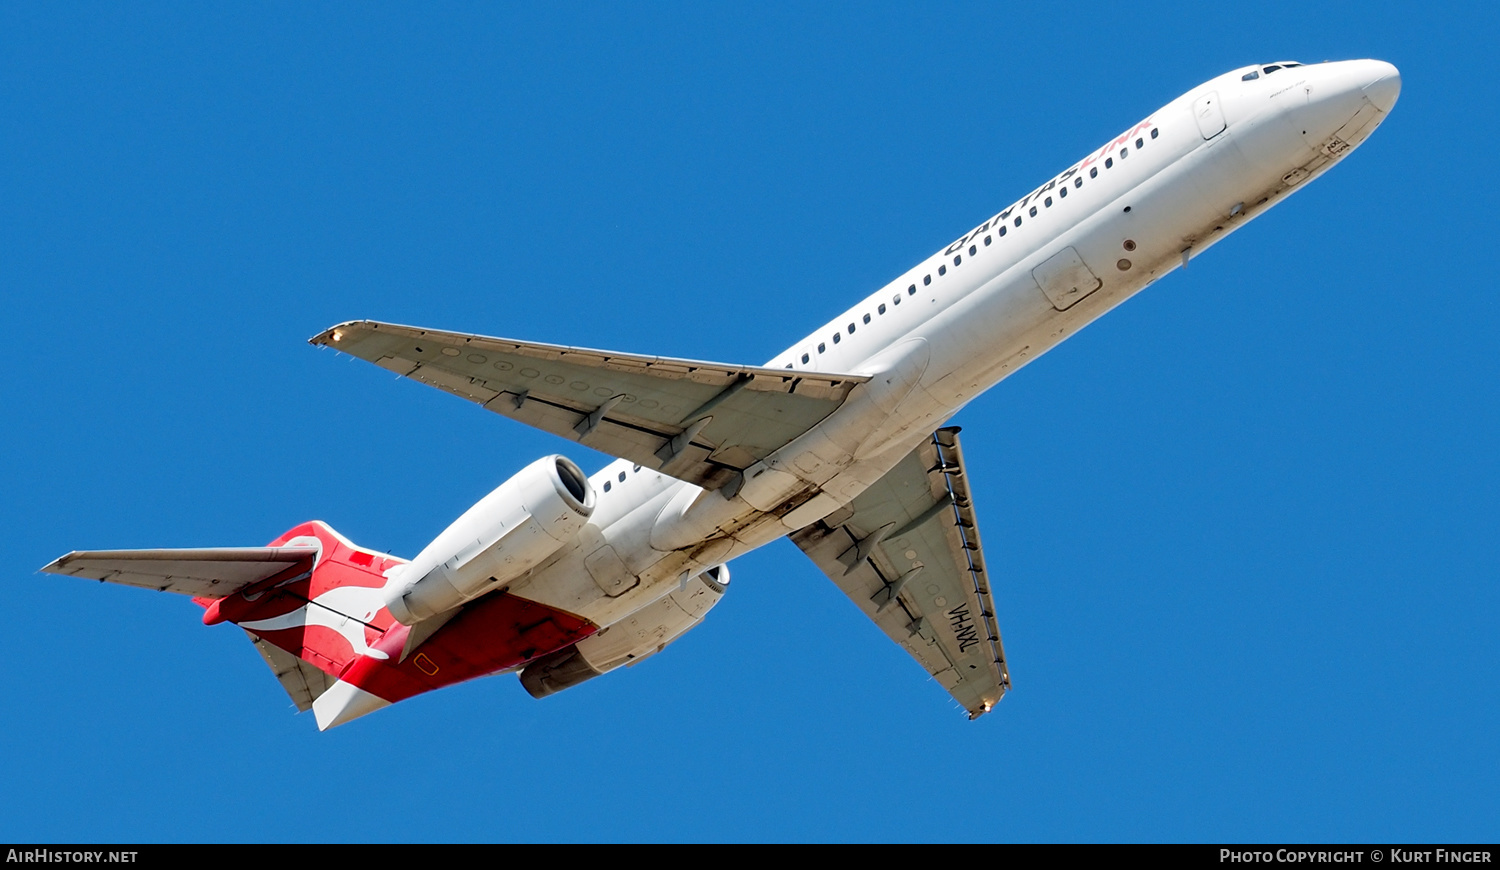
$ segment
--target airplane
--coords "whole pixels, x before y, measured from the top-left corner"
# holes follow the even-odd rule
[[[299,524],[264,547],[71,552],[41,570],[188,595],[203,608],[204,624],[233,623],[246,631],[298,708],[326,730],[412,696],[482,676],[515,672],[526,692],[539,699],[652,656],[701,622],[730,587],[730,560],[787,535],[860,611],[906,651],[973,719],[991,710],[1011,686],[988,564],[954,415],[975,398],[1136,293],[1197,256],[1348,156],[1384,121],[1400,94],[1401,75],[1389,62],[1260,63],[1218,76],[1168,103],[764,364],[747,366],[593,350],[364,321],[343,322],[309,339],[618,459],[591,476],[560,454],[538,459],[480,500],[409,561],[355,545],[321,521]]]

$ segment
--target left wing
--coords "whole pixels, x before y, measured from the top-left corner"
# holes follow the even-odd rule
[[[1011,685],[994,611],[994,605],[957,435],[958,427],[940,429],[844,509],[791,535],[792,539],[870,619],[923,666],[974,718],[990,710]]]
[[[310,343],[333,348],[469,400],[489,410],[699,486],[715,490],[758,461],[809,430],[841,405],[851,390],[868,377],[752,367],[618,353],[437,331],[368,321],[340,324],[310,339]]]
[[[177,549],[72,552],[42,568],[42,572],[66,575],[211,599],[224,598],[249,586],[300,565],[310,571],[319,551],[310,547],[246,547],[242,548]]]

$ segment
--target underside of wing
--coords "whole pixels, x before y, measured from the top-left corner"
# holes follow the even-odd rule
[[[1011,686],[995,615],[988,577],[955,427],[936,432],[845,509],[793,534],[791,538],[880,629],[914,657],[974,718],[988,711]]]
[[[310,570],[319,550],[307,547],[248,547],[240,548],[132,550],[71,552],[43,568],[43,572],[78,577],[211,599],[223,598],[251,585],[301,565]]]
[[[437,331],[360,320],[335,326],[310,340],[459,396],[502,415],[703,487],[716,489],[759,460],[806,432],[833,411],[865,377],[752,367],[626,354]]]

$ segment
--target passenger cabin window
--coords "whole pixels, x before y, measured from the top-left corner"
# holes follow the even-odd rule
[[[931,275],[926,275],[923,279],[924,286],[931,284]],[[909,293],[914,294],[915,290],[914,286],[911,288],[909,288]]]
[[[1154,139],[1158,138],[1159,132],[1160,131],[1156,128],[1151,129],[1150,138]]]
[[[810,362],[810,353],[804,353],[801,357],[801,362],[805,364]]]
[[[865,324],[869,324],[871,321],[871,315],[865,314],[862,319]],[[883,312],[883,305],[882,310]]]
[[[1122,148],[1120,152],[1120,157],[1123,159],[1128,156],[1128,148]]]
[[[1002,237],[1006,235],[1008,231],[1008,228],[1002,225],[998,230],[998,234]],[[1019,219],[1017,219],[1017,223],[1019,224]]]
[[[836,344],[841,342],[841,333],[835,333],[832,337],[833,342]]]
[[[852,322],[847,326],[848,333],[852,335],[856,329],[856,324]]]
[[[1143,147],[1144,141],[1142,138],[1137,138],[1135,145],[1136,148],[1139,149]]]
[[[939,276],[945,275],[947,270],[945,265],[939,267],[938,272]]]
[[[626,479],[626,472],[621,471],[618,476],[618,480],[623,483]]]
[[[1090,170],[1090,178],[1096,178],[1098,173],[1098,168],[1093,166]]]
[[[825,352],[826,346],[824,343],[819,343],[817,350],[820,354]]]
[[[971,245],[969,248],[969,252],[970,256],[976,255],[977,251],[977,246]]]
[[[1022,226],[1022,218],[1019,216],[1014,219],[1013,225],[1016,227]]]
[[[886,304],[882,303],[877,307],[878,314],[883,315],[887,311]]]
[[[1053,203],[1053,200],[1050,196],[1045,198],[1044,203],[1045,207],[1051,207]]]
[[[1074,183],[1074,188],[1080,188],[1083,184],[1083,179],[1080,175],[1080,177],[1075,178]]]
[[[989,246],[992,242],[992,237],[987,234],[984,238],[984,245]]]
[[[1112,168],[1113,164],[1113,158],[1107,158],[1105,162],[1105,169]]]
[[[1038,209],[1036,206],[1032,206],[1029,210],[1029,216],[1036,217],[1038,213]]]
[[[908,295],[915,295],[916,291],[916,286],[914,284],[908,287]],[[896,298],[899,303],[899,294]],[[930,278],[929,278],[926,283],[930,283]]]
[[[1058,194],[1060,198],[1065,198],[1067,195],[1067,188],[1068,187],[1064,186],[1059,189]]]

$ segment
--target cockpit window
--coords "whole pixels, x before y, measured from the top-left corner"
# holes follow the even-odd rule
[[[1303,66],[1303,64],[1298,62],[1289,62],[1286,61],[1268,65],[1262,67],[1260,71],[1267,75],[1282,69],[1288,69]],[[1252,80],[1258,77],[1254,72],[1252,72],[1242,77],[1243,80]]]
[[[1242,76],[1242,81],[1250,81],[1258,79],[1261,74],[1257,71],[1252,71]]]

